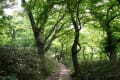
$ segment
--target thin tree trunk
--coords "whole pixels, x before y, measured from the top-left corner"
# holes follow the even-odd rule
[[[93,61],[93,59],[94,49],[95,48],[91,47],[91,56],[90,60]]]
[[[82,52],[83,50],[83,55],[84,61],[87,61],[85,54],[85,47],[84,46]]]
[[[64,59],[64,53],[63,52],[64,44],[65,43],[61,42],[61,49],[60,53],[61,59]]]

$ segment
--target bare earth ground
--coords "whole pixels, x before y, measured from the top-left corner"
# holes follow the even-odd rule
[[[70,74],[70,70],[64,65],[60,63],[57,63],[57,65],[56,72],[54,73],[50,76],[49,77],[47,80],[71,80]]]

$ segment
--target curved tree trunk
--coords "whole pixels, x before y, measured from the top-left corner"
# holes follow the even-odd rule
[[[81,47],[79,43],[79,32],[81,28],[81,27],[78,26],[78,22],[76,22],[74,17],[72,16],[71,15],[73,25],[74,25],[75,34],[74,35],[74,41],[71,49],[72,53],[72,59],[75,73],[74,71],[75,76],[77,76],[77,74],[80,74],[80,78],[79,76],[80,80],[84,80],[82,73],[81,75],[81,70],[79,66],[77,55],[77,54],[81,49]],[[79,46],[79,50],[78,48]]]
[[[75,72],[78,72],[79,70],[79,66],[77,56],[78,50],[77,49],[79,38],[79,30],[75,30],[75,35],[74,42],[72,46],[72,50],[71,48],[72,52],[72,59]]]
[[[78,64],[77,54],[81,49],[81,47],[79,43],[79,34],[80,28],[79,30],[78,23],[74,20],[76,19],[72,16],[74,15],[71,15],[72,23],[73,23],[75,32],[74,37],[74,41],[71,49],[72,53],[72,59],[75,72],[76,73],[80,72],[79,63]],[[76,48],[79,46],[79,49]]]

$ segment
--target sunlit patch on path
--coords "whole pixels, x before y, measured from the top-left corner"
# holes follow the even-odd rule
[[[47,80],[71,80],[70,74],[70,70],[67,68],[65,68],[67,67],[60,63],[57,64],[57,69],[55,73],[48,78]]]

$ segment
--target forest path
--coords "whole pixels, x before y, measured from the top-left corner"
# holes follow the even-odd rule
[[[47,80],[71,80],[70,71],[66,66],[60,63],[57,63],[57,65],[56,72],[50,76]]]

